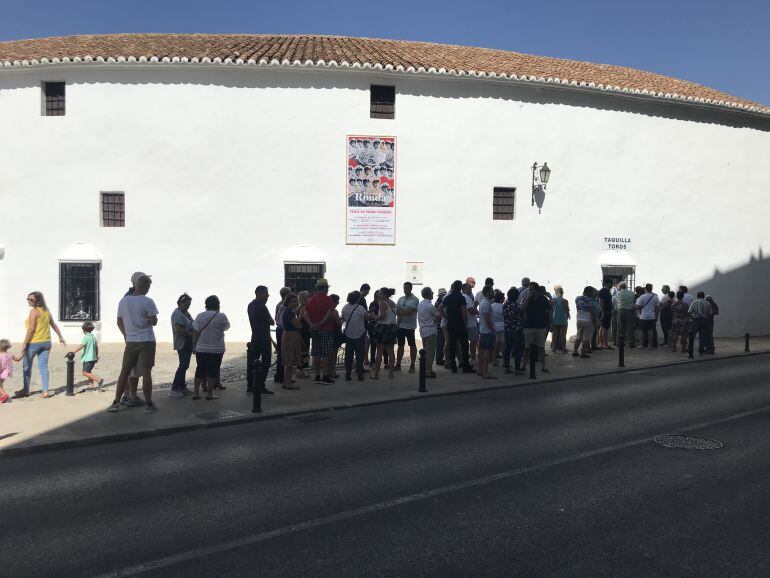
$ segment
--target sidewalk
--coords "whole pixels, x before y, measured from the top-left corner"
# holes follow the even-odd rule
[[[143,408],[123,408],[115,415],[105,411],[114,396],[114,379],[123,344],[104,344],[96,371],[106,377],[104,394],[89,390],[72,397],[63,395],[65,365],[55,360],[64,358],[65,348],[55,347],[51,356],[51,388],[60,393],[47,400],[37,395],[0,405],[0,455],[137,438],[261,419],[294,416],[297,421],[323,419],[321,412],[355,406],[509,386],[537,386],[552,381],[620,371],[632,371],[675,363],[697,363],[712,359],[744,355],[744,339],[718,339],[716,355],[695,356],[694,360],[662,348],[655,350],[626,349],[625,370],[619,370],[617,350],[595,352],[591,359],[581,359],[559,353],[547,356],[548,374],[542,374],[538,366],[536,382],[524,376],[503,375],[503,367],[493,367],[491,372],[500,379],[486,380],[470,374],[454,374],[442,368],[437,369],[438,379],[427,379],[428,393],[418,393],[418,375],[400,372],[391,380],[384,371],[378,381],[371,380],[346,382],[342,377],[333,385],[314,385],[311,379],[297,380],[300,390],[285,390],[270,380],[268,386],[276,395],[262,397],[262,414],[252,414],[252,396],[245,393],[245,344],[230,344],[223,366],[222,380],[228,389],[218,392],[220,399],[212,401],[168,398],[168,386],[176,367],[175,357],[168,344],[160,344],[154,396],[159,412],[145,415]],[[770,352],[770,336],[751,340],[752,353]],[[21,384],[21,369],[17,364],[14,378],[6,385],[9,392]],[[33,392],[38,391],[36,368],[33,373]],[[76,364],[76,379],[80,374],[80,364]],[[191,370],[188,374],[188,384],[193,379]]]

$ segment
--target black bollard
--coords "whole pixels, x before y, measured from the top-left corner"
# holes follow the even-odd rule
[[[694,356],[694,339],[695,337],[693,333],[689,333],[688,346],[688,358],[693,360]]]
[[[65,357],[66,357],[66,396],[74,396],[74,367],[75,363],[74,360],[75,354],[71,352],[68,352]]]
[[[530,348],[530,368],[529,379],[536,379],[536,364],[538,360],[538,349],[536,344],[532,344]]]
[[[750,352],[750,335],[751,334],[747,333],[745,335],[745,352]]]
[[[424,349],[420,349],[418,353],[419,359],[419,392],[427,392],[426,385],[426,353]]]
[[[619,336],[617,340],[618,352],[618,367],[623,368],[625,367],[624,360],[625,336]]]
[[[261,370],[261,363],[258,357],[257,359],[254,360],[252,367],[252,374],[254,379],[253,384],[253,402],[252,413],[262,413],[261,398],[260,388],[257,387],[256,379],[259,374]],[[262,386],[264,388],[264,382]]]

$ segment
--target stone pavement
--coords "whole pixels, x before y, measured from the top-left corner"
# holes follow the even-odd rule
[[[623,371],[637,371],[648,367],[677,363],[697,363],[720,357],[744,355],[744,339],[717,339],[717,354],[689,359],[684,355],[660,348],[656,350],[626,349],[625,370],[619,370],[617,350],[595,352],[591,359],[580,359],[558,353],[547,356],[548,374],[541,374],[538,367],[537,380],[533,381],[524,376],[504,375],[502,367],[491,368],[498,380],[485,380],[476,376],[437,369],[438,379],[427,379],[428,393],[418,393],[418,375],[401,372],[392,380],[383,371],[379,380],[351,381],[340,379],[333,385],[314,385],[311,379],[297,380],[301,390],[285,390],[269,381],[269,387],[275,391],[274,396],[262,396],[262,414],[252,414],[252,396],[245,393],[245,344],[229,344],[223,365],[222,380],[228,389],[218,392],[220,398],[214,401],[169,398],[167,394],[176,366],[176,357],[169,344],[159,342],[154,395],[159,411],[146,415],[142,408],[122,408],[116,415],[105,412],[114,395],[115,381],[123,344],[102,344],[97,373],[105,377],[105,393],[87,390],[72,397],[63,396],[66,366],[63,361],[66,350],[57,344],[51,354],[51,388],[58,393],[48,400],[37,395],[0,405],[0,454],[5,455],[52,448],[137,438],[266,418],[289,417],[300,420],[320,419],[318,413],[353,406],[486,389],[491,387],[534,386],[553,381],[618,371],[618,379],[623,379]],[[770,337],[751,338],[752,353],[770,352]],[[6,385],[9,392],[21,386],[21,366],[16,364],[13,378]],[[39,392],[39,379],[36,368],[33,372],[33,392]],[[80,375],[80,363],[76,367],[76,377]],[[191,370],[188,374],[188,384],[192,378]]]

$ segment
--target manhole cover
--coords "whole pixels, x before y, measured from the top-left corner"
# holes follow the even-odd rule
[[[654,437],[654,441],[663,446],[669,448],[693,449],[700,450],[719,449],[723,447],[722,443],[718,441],[700,437],[681,435],[659,435]]]
[[[195,417],[207,421],[213,421],[218,420],[229,419],[241,416],[244,414],[229,410],[224,410],[195,414]]]
[[[303,414],[295,416],[289,417],[286,419],[293,421],[304,423],[311,423],[328,420],[331,418],[329,416],[317,413],[310,413],[308,414]]]

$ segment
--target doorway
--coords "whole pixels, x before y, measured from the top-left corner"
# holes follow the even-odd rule
[[[284,286],[289,288],[296,293],[303,291],[311,292],[315,291],[316,281],[325,277],[325,263],[284,263]]]

